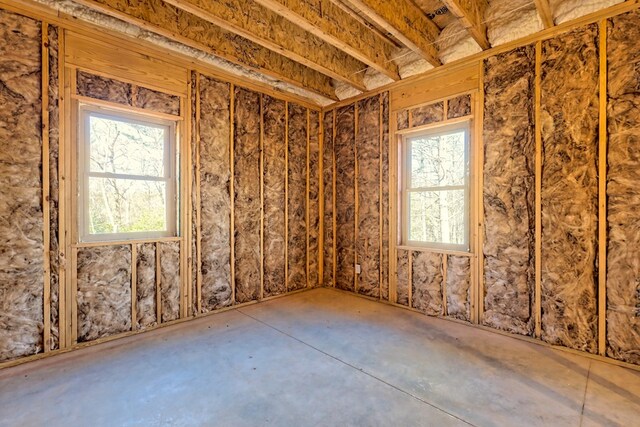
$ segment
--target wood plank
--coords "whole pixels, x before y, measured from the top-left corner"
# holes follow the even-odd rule
[[[482,49],[489,49],[491,46],[488,40],[486,30],[486,26],[484,22],[484,14],[489,2],[485,0],[441,0],[448,8],[459,20]]]
[[[606,333],[607,289],[606,285],[607,267],[607,196],[606,192],[607,186],[607,96],[608,91],[607,82],[607,20],[600,21],[599,38],[600,69],[599,84],[599,147],[598,160],[599,166],[598,213],[598,292],[598,354],[606,356]]]
[[[536,49],[535,74],[535,143],[536,146],[535,153],[535,237],[534,241],[535,247],[535,279],[534,300],[535,314],[534,312],[535,326],[534,334],[536,338],[541,338],[541,318],[542,314],[541,303],[541,295],[542,291],[541,278],[541,256],[542,230],[541,209],[542,173],[542,133],[541,110],[541,42],[536,42]]]
[[[330,99],[337,99],[331,84],[330,78],[301,64],[216,26],[206,21],[158,0],[148,0],[144,2],[132,2],[121,0],[78,0],[78,3],[188,46],[222,58],[240,66],[258,71],[264,74],[305,89]]]
[[[321,72],[326,75],[347,83],[360,90],[366,90],[363,80],[365,67],[363,63],[321,39],[252,0],[227,0],[223,2],[203,0],[164,0],[164,2],[228,31],[239,35],[248,40],[282,55],[294,61]]]
[[[549,0],[534,0],[535,2],[538,13],[540,16],[545,27],[546,28],[550,28],[554,26],[554,22],[553,15],[550,4]]]
[[[137,244],[133,243],[135,244],[131,244],[131,330],[134,331],[138,329],[137,326]]]
[[[50,235],[51,231],[50,222],[50,192],[49,133],[50,129],[49,124],[49,57],[48,24],[44,21],[41,26],[41,60],[42,67],[41,71],[42,131],[42,199],[43,221],[43,247],[44,251],[43,266],[43,334],[44,352],[51,351],[51,279],[50,258],[51,254]]]
[[[343,51],[396,81],[400,79],[397,66],[393,61],[393,53],[395,46],[380,37],[367,26],[353,17],[329,0],[318,0],[312,3],[304,0],[254,0],[258,3],[299,26],[310,33]]]
[[[438,26],[425,15],[423,11],[410,0],[397,0],[392,2],[384,0],[350,0],[351,3],[371,20],[386,30],[406,46],[435,66],[441,65],[435,41],[440,32]]]

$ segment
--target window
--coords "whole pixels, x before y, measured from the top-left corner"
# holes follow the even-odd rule
[[[79,154],[78,158],[79,178],[79,233],[81,241],[94,241],[175,236],[177,203],[176,196],[177,179],[176,174],[175,122],[156,119],[130,113],[125,113],[89,106],[80,106]]]
[[[405,136],[403,146],[403,182],[402,201],[404,209],[402,235],[403,244],[449,250],[469,251],[469,124],[465,124],[442,127]]]

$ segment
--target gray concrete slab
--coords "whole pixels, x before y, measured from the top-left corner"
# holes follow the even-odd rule
[[[637,398],[640,392],[640,373],[447,321],[432,318],[329,289],[318,289],[218,314],[100,346],[90,348],[0,371],[0,426],[213,426],[337,426],[580,425],[636,425],[640,415]]]

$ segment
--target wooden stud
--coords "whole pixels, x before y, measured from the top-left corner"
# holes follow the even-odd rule
[[[70,255],[67,240],[67,195],[69,191],[67,187],[67,149],[69,145],[67,131],[70,124],[69,109],[68,103],[70,98],[69,78],[68,73],[64,67],[65,31],[59,30],[59,62],[58,72],[61,80],[59,84],[62,88],[59,95],[59,120],[60,124],[59,135],[60,147],[58,161],[59,184],[58,219],[59,248],[58,252],[59,266],[59,317],[58,321],[59,339],[59,348],[66,348],[69,344],[68,327],[69,323],[67,297],[69,269],[68,261]]]
[[[196,188],[196,208],[195,212],[196,218],[196,288],[197,310],[198,315],[202,313],[202,253],[201,242],[202,236],[201,215],[201,175],[200,152],[201,139],[200,134],[201,107],[200,90],[200,73],[196,73],[196,81],[195,100],[195,136],[196,142],[195,146],[196,156],[196,170],[195,174]]]
[[[474,113],[476,127],[475,149],[476,189],[476,217],[475,222],[477,235],[476,242],[476,258],[475,263],[477,271],[475,275],[475,285],[472,289],[473,298],[471,298],[471,311],[472,323],[482,324],[484,315],[484,256],[483,252],[484,236],[484,199],[483,195],[484,183],[484,142],[483,129],[484,107],[484,64],[481,60],[478,65],[479,78],[478,82],[477,95],[475,99],[475,109]]]
[[[67,113],[66,121],[68,120],[66,145],[68,149],[69,154],[66,158],[65,170],[65,176],[69,185],[65,195],[67,206],[67,211],[65,229],[67,249],[67,253],[71,253],[70,266],[70,274],[67,275],[67,302],[67,309],[70,314],[70,321],[67,325],[67,345],[71,346],[77,343],[78,326],[77,317],[77,249],[71,247],[71,245],[77,242],[77,208],[76,193],[71,190],[77,188],[76,163],[77,151],[77,126],[75,126],[75,121],[78,116],[78,103],[68,96]],[[76,92],[76,72],[70,69],[68,74],[69,84],[69,95]]]
[[[306,160],[306,188],[305,209],[306,231],[306,268],[307,288],[312,284],[309,282],[310,264],[310,214],[309,210],[310,202],[310,148],[310,112],[307,108],[307,123]]]
[[[408,307],[411,308],[413,307],[412,295],[413,289],[413,285],[412,281],[413,277],[413,251],[409,250],[408,253]]]
[[[397,126],[397,114],[390,114],[389,123],[389,299],[391,303],[397,303],[397,250],[398,244],[397,237],[398,182],[397,178],[399,141],[396,134]],[[392,111],[391,98],[389,111]]]
[[[600,21],[599,36],[600,71],[599,82],[599,159],[599,183],[598,203],[599,207],[598,220],[598,333],[598,353],[606,357],[606,328],[607,294],[606,280],[607,264],[607,196],[606,192],[607,182],[607,99],[608,91],[607,80],[608,76],[607,61],[607,20]]]
[[[235,278],[235,177],[234,156],[235,136],[234,138],[235,126],[235,85],[231,83],[230,88],[230,138],[229,145],[230,167],[230,247],[230,263],[231,297],[231,304],[235,306],[235,285],[236,287]]]
[[[41,128],[42,134],[42,198],[43,220],[43,283],[44,287],[43,292],[43,334],[44,352],[51,351],[51,277],[50,258],[51,254],[50,235],[51,231],[50,222],[50,190],[49,133],[50,129],[49,122],[49,53],[48,24],[42,21],[41,28],[41,59],[42,63],[41,76],[41,106],[42,124]]]
[[[147,109],[140,108],[118,103],[92,98],[76,94],[72,94],[70,99],[83,103],[89,103],[99,107],[103,107],[125,113],[135,113],[153,118],[157,118],[170,121],[176,121],[180,124],[184,121],[183,117],[175,115],[158,112]],[[181,97],[182,100],[185,97]]]
[[[155,243],[155,273],[156,309],[156,322],[159,326],[162,322],[162,306],[161,283],[161,270],[160,247],[160,243]]]
[[[535,278],[534,301],[535,313],[534,311],[535,326],[534,333],[536,338],[541,338],[541,297],[542,293],[541,276],[541,266],[542,261],[541,257],[542,223],[541,212],[542,168],[542,134],[541,111],[541,71],[542,51],[541,42],[539,41],[535,45],[536,50],[535,67],[535,242]]]
[[[192,122],[193,118],[192,109],[192,101],[193,97],[192,90],[192,73],[188,71],[187,94],[186,99],[181,99],[184,104],[184,111],[181,106],[180,114],[186,118],[184,121],[184,133],[181,137],[183,146],[183,150],[180,156],[183,161],[182,169],[179,174],[180,181],[184,181],[185,192],[180,195],[180,199],[184,199],[184,215],[180,218],[187,218],[180,221],[185,231],[184,238],[184,260],[185,271],[181,271],[181,276],[185,276],[185,285],[184,283],[185,295],[184,301],[185,305],[184,317],[189,317],[193,315],[193,284],[195,279],[193,276],[193,232],[192,227],[194,223],[193,212],[193,186],[192,173],[193,169],[192,164]]]
[[[378,151],[379,169],[379,220],[378,224],[379,228],[379,294],[379,300],[382,300],[383,270],[384,253],[383,248],[383,201],[384,197],[383,180],[383,144],[384,140],[383,129],[384,114],[383,116],[384,105],[383,96],[379,95],[379,115],[378,119],[379,131]]]
[[[265,214],[264,203],[265,199],[264,194],[264,96],[260,93],[260,166],[259,164],[260,172],[260,250],[260,294],[259,298],[261,301],[264,297],[264,241],[264,212]]]
[[[447,286],[446,288],[447,280],[448,260],[448,256],[446,253],[442,255],[442,296],[443,312],[443,316],[448,316],[447,293]]]
[[[71,337],[72,345],[78,343],[78,301],[77,296],[78,292],[77,285],[77,276],[78,264],[77,260],[78,256],[78,248],[71,249],[71,268],[72,266],[71,282],[73,286],[71,292]]]
[[[320,285],[324,285],[324,234],[325,230],[324,226],[325,212],[325,205],[324,196],[325,192],[324,185],[324,115],[321,111],[318,115],[319,122],[318,131],[318,173],[319,185],[318,202],[319,210],[318,217],[319,221],[318,242],[318,281]]]
[[[131,244],[131,330],[134,331],[138,329],[137,326],[137,244]]]
[[[534,0],[539,15],[545,27],[546,28],[550,28],[554,26],[554,19],[549,0]]]
[[[191,179],[184,179],[190,175],[188,165],[190,163],[189,156],[189,151],[190,141],[187,121],[182,121],[177,127],[178,134],[176,139],[180,155],[179,159],[180,163],[177,167],[176,175],[183,178],[179,180],[179,187],[177,193],[179,196],[180,222],[178,226],[181,231],[179,234],[180,238],[179,249],[179,277],[180,285],[179,308],[179,317],[186,318],[188,310],[187,300],[189,283],[187,279],[191,276],[190,269],[186,268],[187,243],[186,239],[191,235],[188,204],[191,198],[188,184]],[[186,101],[184,97],[180,97],[180,113],[184,114],[186,107]],[[190,84],[186,85],[190,88]]]
[[[289,270],[288,262],[289,230],[288,212],[289,194],[288,188],[289,184],[289,131],[289,102],[285,102],[285,192],[284,215],[284,221],[285,225],[284,230],[284,236],[285,244],[284,248],[285,254],[285,293],[289,292],[289,276],[288,278]]]
[[[335,143],[336,139],[336,130],[337,110],[333,109],[333,129],[332,136],[333,140],[332,155],[332,161],[333,165],[332,174],[332,180],[333,190],[332,195],[333,209],[332,213],[333,225],[333,287],[336,288],[337,272],[337,226],[336,197],[336,185],[337,181],[336,176],[337,169],[336,164]]]
[[[356,267],[359,263],[358,251],[359,223],[359,196],[358,192],[359,188],[358,184],[359,172],[358,152],[357,147],[358,131],[359,119],[358,121],[359,108],[359,104],[357,101],[354,106],[354,167],[355,171],[354,176],[354,239],[353,245],[354,259],[354,292],[358,294],[359,275],[356,270]]]

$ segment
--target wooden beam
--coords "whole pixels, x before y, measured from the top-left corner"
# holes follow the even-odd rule
[[[448,8],[459,20],[468,31],[473,38],[483,50],[488,49],[491,47],[486,34],[486,26],[483,17],[488,4],[487,0],[441,0]]]
[[[425,15],[423,11],[414,4],[412,0],[397,0],[392,2],[384,0],[348,0],[370,19],[390,33],[406,46],[435,66],[441,65],[435,41],[440,32],[436,24]]]
[[[187,13],[160,0],[147,0],[143,2],[128,2],[120,0],[79,0],[76,2],[93,9],[160,35],[190,47],[203,51],[244,67],[258,71],[269,76],[308,90],[330,99],[337,99],[331,84],[331,79],[325,75],[230,32],[224,30],[202,19]]]
[[[278,53],[290,59],[350,85],[362,91],[366,90],[363,80],[366,65],[330,44],[310,33],[279,15],[251,0],[225,0],[224,2],[204,0],[163,0],[167,3],[195,16],[236,34],[259,45]]]
[[[294,23],[310,33],[384,74],[395,81],[399,80],[398,67],[393,61],[393,53],[395,46],[380,37],[364,24],[351,16],[329,0],[318,0],[312,3],[304,0],[254,0],[259,4]]]
[[[546,29],[555,26],[552,11],[550,5],[549,0],[535,0],[536,7],[539,14]]]

